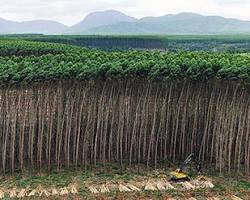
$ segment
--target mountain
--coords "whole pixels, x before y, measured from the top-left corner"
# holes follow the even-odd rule
[[[146,17],[139,20],[134,21],[130,22],[119,22],[114,24],[95,27],[77,33],[86,34],[103,34],[107,35],[114,34],[162,34],[160,35],[169,34],[216,34],[239,33],[250,33],[250,21],[244,21],[235,19],[219,17],[220,16],[205,16],[193,13],[182,13],[175,15],[167,15],[159,17]]]
[[[226,18],[218,16],[205,16],[194,13],[181,13],[174,15],[174,14],[157,17],[146,17],[139,19],[134,18],[115,10],[105,10],[107,11],[94,12],[88,15],[80,22],[75,25],[68,27],[58,22],[46,20],[39,20],[20,22],[11,21],[0,18],[0,34],[36,33],[47,34],[89,34],[112,35],[124,35],[128,34],[133,35],[147,35],[156,34],[160,35],[173,34],[250,34],[250,21],[245,21],[236,19]]]
[[[60,23],[54,21],[46,20],[37,20],[31,21],[19,22],[11,21],[0,18],[0,34],[11,34],[28,33],[32,33],[51,34],[57,34],[65,32],[68,27]]]
[[[82,21],[71,27],[68,31],[69,32],[74,32],[88,30],[97,27],[103,26],[110,25],[122,22],[133,22],[137,21],[137,19],[124,14],[118,11],[114,10],[108,10],[104,11],[94,12],[86,16]]]

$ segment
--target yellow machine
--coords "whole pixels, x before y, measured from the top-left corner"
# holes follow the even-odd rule
[[[192,152],[179,166],[179,168],[174,171],[170,172],[170,176],[172,181],[190,181],[190,179],[189,175],[187,171],[187,166],[193,159],[194,155]],[[201,167],[200,162],[198,162],[196,168],[199,173],[201,171]]]
[[[186,173],[182,172],[178,169],[175,171],[170,172],[171,180],[175,181],[182,180],[186,180],[184,181],[189,180],[189,175]]]

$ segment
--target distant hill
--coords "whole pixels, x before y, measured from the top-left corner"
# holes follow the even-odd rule
[[[219,17],[220,16],[205,16],[193,13],[182,13],[175,15],[167,15],[159,17],[146,17],[136,21],[130,22],[120,22],[115,24],[96,27],[85,30],[77,33],[80,34],[101,34],[105,35],[118,34],[162,34],[160,35],[169,34],[216,34],[239,33],[250,33],[250,21],[244,21],[235,19]]]
[[[19,22],[11,21],[0,18],[0,34],[13,34],[28,33],[32,33],[51,34],[59,34],[65,32],[68,27],[60,23],[54,21],[46,20],[37,20],[31,21]]]
[[[157,17],[146,17],[139,19],[132,17],[115,10],[105,10],[107,11],[93,12],[88,15],[80,22],[70,27],[68,27],[58,22],[46,20],[39,20],[20,22],[16,22],[3,19],[0,18],[0,34],[11,34],[30,33],[53,34],[66,34],[85,35],[89,34],[108,35],[148,35],[185,34],[250,34],[250,21],[245,21],[236,19],[226,18],[218,16],[205,16],[194,13],[181,13],[174,15],[168,15]]]
[[[82,21],[71,27],[68,31],[69,32],[74,32],[88,30],[92,28],[109,25],[116,24],[122,22],[133,22],[137,21],[137,19],[126,15],[118,11],[114,10],[108,10],[104,11],[96,12],[91,13],[85,17]]]

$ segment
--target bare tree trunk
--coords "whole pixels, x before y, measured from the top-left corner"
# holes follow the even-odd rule
[[[152,146],[154,137],[156,124],[157,111],[157,107],[158,93],[158,88],[155,95],[154,107],[153,120],[151,132],[149,143],[147,157],[147,169],[149,166],[150,157]]]

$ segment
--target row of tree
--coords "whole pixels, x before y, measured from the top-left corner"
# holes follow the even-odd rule
[[[148,167],[168,166],[169,161],[176,163],[192,152],[202,161],[204,168],[212,166],[224,173],[234,171],[250,173],[250,90],[234,83],[217,82],[196,84],[190,82],[157,84],[141,80],[137,81],[109,82],[83,82],[73,81],[59,82],[52,84],[45,83],[34,86],[1,88],[0,93],[0,169],[2,173],[46,170],[66,168],[83,168],[100,165],[105,166],[111,163],[119,163],[121,168],[142,164]]]

